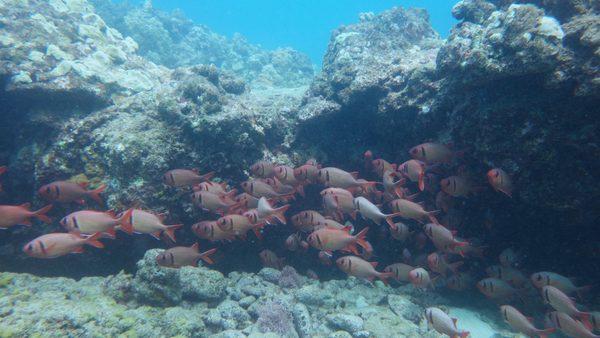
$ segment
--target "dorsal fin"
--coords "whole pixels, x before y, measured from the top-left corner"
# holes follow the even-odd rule
[[[23,208],[28,209],[31,207],[31,203],[27,202],[28,203],[24,203],[20,205],[19,206]]]
[[[341,230],[345,231],[346,232],[350,233],[352,229],[352,226],[344,226]]]
[[[526,317],[526,318],[532,325],[534,322],[534,318],[532,317]]]
[[[193,244],[190,248],[197,252],[199,252],[199,246],[198,242],[197,242]]]
[[[371,267],[376,268],[378,264],[378,262],[368,262],[373,266]]]
[[[451,318],[453,323],[455,327],[456,329],[457,327],[457,319],[455,318]]]
[[[197,174],[199,174],[200,171],[198,171],[200,170],[196,168],[192,168],[191,171]]]
[[[78,185],[82,188],[85,189],[89,186],[89,182],[85,181],[86,182],[78,182],[77,185]]]
[[[358,178],[359,172],[355,171],[356,172],[350,172],[351,175],[356,179]]]

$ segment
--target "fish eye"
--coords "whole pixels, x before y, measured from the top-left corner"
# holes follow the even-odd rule
[[[541,281],[542,279],[542,278],[541,274],[538,274],[536,278],[537,281]]]

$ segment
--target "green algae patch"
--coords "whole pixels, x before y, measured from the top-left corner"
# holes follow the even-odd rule
[[[12,274],[2,274],[0,277],[0,288],[3,288],[7,286],[12,283],[14,276],[13,278]]]

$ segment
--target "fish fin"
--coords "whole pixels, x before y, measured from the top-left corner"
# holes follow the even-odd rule
[[[85,189],[89,186],[89,182],[85,181],[83,182],[81,182],[75,183],[79,186],[84,189]]]
[[[216,247],[205,252],[201,253],[199,258],[201,259],[208,264],[214,264],[214,260],[209,256],[217,251]]]
[[[53,206],[54,205],[50,204],[32,213],[33,217],[35,217],[41,221],[48,224],[52,223],[52,219],[45,214],[52,209]]]
[[[346,226],[345,226],[341,229],[339,229],[348,233],[350,233],[352,230],[352,226],[350,225]]]
[[[97,203],[102,206],[104,205],[104,202],[100,194],[105,191],[107,186],[104,183],[97,188],[93,190],[89,191],[87,191],[87,195]]]
[[[116,237],[115,228],[113,228],[115,227],[111,228],[104,232],[105,235],[108,235],[108,238],[113,239],[117,238]]]
[[[102,235],[102,233],[98,232],[96,232],[91,236],[85,239],[85,244],[90,245],[97,248],[104,248],[104,244],[98,240]]]
[[[200,246],[199,248],[199,243],[197,242],[195,243],[191,246],[189,247],[192,249],[197,252],[199,252]]]
[[[455,328],[457,328],[457,318],[451,318],[451,319],[453,323]]]
[[[21,223],[20,221],[21,225],[29,226],[32,226],[32,223],[30,219],[24,219]]]
[[[420,191],[424,191],[425,187],[424,177],[425,173],[423,169],[419,175],[418,180],[418,186]]]
[[[70,253],[79,254],[85,253],[84,252],[84,251],[83,247],[80,246],[76,248],[71,251]]]
[[[470,333],[469,331],[462,331],[459,335],[460,338],[465,338],[469,337]]]
[[[27,210],[29,210],[31,206],[31,203],[27,202],[28,203],[24,203],[20,205],[19,206]]]
[[[360,254],[357,248],[355,243],[350,243],[343,249],[341,250],[344,251],[349,252],[353,254],[354,255],[359,256]]]
[[[396,196],[396,197],[401,198],[402,198],[403,194],[402,186],[394,186],[394,192]]]
[[[361,246],[363,249],[367,250],[371,248],[371,246],[365,239],[367,231],[368,233],[369,227],[366,227],[359,232],[359,233],[354,236],[356,239],[357,244]]]
[[[359,173],[358,171],[353,171],[355,172],[350,172],[350,173],[354,179],[358,179]]]
[[[381,185],[383,183],[379,182],[371,181],[368,181],[364,182],[360,182],[359,184],[362,188],[366,190],[370,187],[373,187],[377,185]]]
[[[556,330],[556,328],[548,328],[546,329],[539,329],[534,332],[540,337],[538,338],[547,338],[547,336],[555,332]]]
[[[282,224],[286,224],[285,212],[289,209],[291,205],[287,204],[289,205],[285,205],[274,210],[274,213],[271,215],[275,218]]]
[[[7,172],[8,170],[7,166],[0,166],[0,175],[1,175]]]
[[[214,173],[216,172],[212,171],[200,176],[201,180],[203,181],[207,181],[211,179],[216,174]],[[199,173],[196,168],[196,173]]]
[[[163,212],[165,213],[156,214],[155,216],[163,223],[166,218],[168,214],[167,212]]]
[[[119,229],[131,235],[133,232],[133,226],[130,221],[134,209],[128,209],[119,219],[118,221],[120,225]],[[110,211],[106,213],[110,213]],[[112,214],[114,215],[114,211]]]
[[[156,232],[149,234],[156,239],[158,240],[162,239],[160,238],[162,231],[158,231]]]
[[[418,191],[417,193],[404,197],[404,199],[411,201],[412,201],[420,194]]]
[[[379,263],[377,262],[369,262],[370,265],[374,268],[376,268],[377,267]]]
[[[430,221],[433,223],[440,225],[440,224],[435,215],[440,213],[442,211],[438,210],[433,211],[427,212],[427,215]]]
[[[587,329],[591,331],[593,328],[594,327],[590,320],[590,313],[584,312],[578,312],[576,315],[576,316]]]
[[[401,212],[397,212],[399,213],[390,214],[385,217],[386,222],[387,222],[391,229],[396,229],[396,227],[397,227],[393,221],[393,218],[399,216],[403,215],[402,214]]]
[[[386,285],[389,285],[389,283],[388,279],[394,277],[394,273],[392,272],[379,272],[378,274],[378,278],[380,278],[382,282]]]
[[[260,240],[264,239],[263,238],[261,231],[261,230],[265,225],[265,223],[260,223],[256,225],[252,228],[252,229],[255,234],[256,237]]]
[[[175,230],[179,229],[179,228],[183,227],[183,224],[177,224],[173,225],[169,225],[165,227],[167,227],[164,231],[165,234],[174,242],[176,242],[175,235]]]

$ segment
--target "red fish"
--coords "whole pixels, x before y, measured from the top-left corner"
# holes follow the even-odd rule
[[[174,169],[167,172],[163,175],[163,182],[168,185],[174,187],[178,187],[193,186],[208,180],[214,176],[215,172],[210,172],[204,175],[200,175],[198,169],[187,170],[189,169]]]
[[[404,191],[402,187],[405,183],[405,179],[402,178],[396,181],[394,179],[400,176],[396,171],[386,170],[383,174],[383,183],[384,189],[386,193],[393,195],[397,197],[401,197],[404,196]]]
[[[271,163],[266,161],[259,161],[255,163],[250,167],[250,170],[253,176],[261,178],[266,178],[273,177],[275,174],[274,169],[275,165]]]
[[[299,213],[295,215],[291,218],[293,226],[299,230],[305,232],[312,232],[317,225],[321,222],[323,222],[327,219],[318,212],[313,210],[307,210]]]
[[[374,172],[381,178],[386,171],[391,171],[395,172],[398,165],[390,163],[383,159],[377,159],[372,161],[372,167]]]
[[[205,181],[193,186],[193,191],[206,191],[217,194],[218,195],[225,195],[232,192],[228,191],[227,190],[227,184],[225,183],[218,183],[210,181]],[[232,190],[235,191],[235,189]]]
[[[512,192],[513,188],[512,181],[507,173],[503,170],[499,168],[495,168],[488,171],[487,175],[488,181],[495,191],[499,191],[505,194],[510,197],[512,197]]]
[[[432,271],[440,274],[445,277],[447,276],[447,272],[450,271],[455,274],[457,273],[459,267],[465,263],[461,261],[450,263],[448,263],[445,257],[435,252],[429,255],[427,259],[429,267]]]
[[[308,243],[302,240],[299,234],[298,233],[294,233],[287,237],[286,241],[285,242],[286,249],[290,251],[296,251],[300,248],[307,249],[308,247]]]
[[[453,159],[455,157],[455,153],[447,146],[439,143],[434,143],[428,142],[416,146],[410,149],[409,153],[413,158],[424,162],[428,164],[437,163],[450,163]]]
[[[515,308],[509,305],[502,305],[500,308],[504,321],[508,323],[514,330],[524,334],[530,337],[537,336],[541,338],[545,338],[556,330],[554,328],[544,329],[537,329],[533,324],[533,319],[525,316]]]
[[[249,180],[241,183],[243,190],[247,193],[257,198],[264,197],[277,200],[281,199],[286,200],[292,198],[295,192],[293,191],[284,193],[280,193],[276,191],[273,187],[263,181],[259,180]]]
[[[241,208],[250,209],[258,208],[257,207],[259,198],[253,196],[245,192],[236,196],[234,199],[238,204]]]
[[[138,233],[149,234],[158,239],[160,239],[160,235],[164,233],[167,236],[174,242],[176,242],[175,235],[175,230],[181,228],[184,224],[166,225],[163,223],[166,215],[159,214],[137,209],[131,209],[122,219],[121,223],[123,228],[127,229],[131,228],[134,232]]]
[[[556,311],[549,313],[549,317],[554,325],[559,329],[566,335],[570,337],[577,338],[600,338],[600,335],[596,335],[591,332],[584,324],[574,319],[567,314],[561,312]]]
[[[423,191],[425,188],[425,180],[424,182],[425,174],[425,163],[417,160],[412,159],[407,161],[403,163],[398,167],[398,171],[402,173],[406,177],[412,181],[417,183],[420,190]]]
[[[326,251],[319,251],[318,256],[319,260],[323,265],[327,266],[331,266],[332,264],[332,260],[331,260],[333,256],[332,254]]]
[[[352,187],[362,187],[367,188],[373,186],[377,184],[377,182],[362,181],[358,181],[357,178],[358,172],[350,173],[338,168],[328,167],[318,170],[317,175],[319,182],[329,187],[333,187],[342,188],[346,189]]]
[[[518,290],[514,288],[504,281],[496,278],[486,278],[479,281],[476,285],[479,291],[487,297],[491,299],[502,301],[506,301],[512,298],[516,297],[520,298]]]
[[[272,223],[272,220],[275,219],[281,223],[286,224],[285,212],[290,208],[289,204],[281,207],[275,208],[272,207],[265,197],[261,197],[258,203],[257,211],[260,218],[268,221],[266,222]]]
[[[192,202],[198,207],[204,210],[223,215],[239,206],[238,203],[231,199],[235,193],[233,190],[230,195],[228,194],[222,196],[217,194],[206,191],[197,191],[192,194]]]
[[[416,287],[422,289],[426,289],[428,288],[435,289],[435,287],[430,278],[429,274],[425,269],[421,268],[417,268],[409,272],[409,278],[412,284]]]
[[[377,224],[381,224],[382,219],[386,221],[390,227],[394,227],[395,225],[393,221],[393,218],[402,214],[400,213],[386,214],[382,213],[380,209],[375,205],[365,198],[361,196],[354,199],[354,209],[365,219],[369,219]]]
[[[253,222],[245,215],[237,215],[233,214],[231,215],[223,216],[217,220],[217,226],[223,231],[240,237],[245,238],[249,230],[253,230],[257,238],[261,239],[260,229],[266,225],[264,221],[257,222]]]
[[[106,185],[102,185],[93,190],[87,190],[88,182],[77,183],[66,181],[55,181],[40,188],[38,192],[43,198],[50,202],[68,203],[75,202],[81,204],[85,204],[85,197],[91,198],[100,205],[103,205],[103,201],[100,195],[106,188]]]
[[[406,199],[397,199],[390,202],[390,204],[393,212],[404,218],[416,220],[417,221],[423,223],[427,220],[429,220],[434,223],[439,224],[439,223],[435,217],[435,214],[439,213],[439,210],[433,211],[425,211],[422,205],[419,204]]]
[[[433,241],[435,246],[440,250],[445,252],[449,250],[449,248],[453,248],[457,246],[465,246],[469,244],[466,242],[456,240],[455,235],[449,230],[441,225],[429,223],[424,226],[425,234]]]
[[[336,265],[343,271],[347,274],[359,278],[366,279],[371,281],[375,278],[379,278],[385,283],[383,284],[388,284],[387,279],[393,277],[393,272],[379,272],[374,269],[379,264],[376,262],[370,262],[366,261],[359,257],[353,256],[344,256],[336,260]]]
[[[372,248],[370,244],[364,239],[369,228],[365,228],[355,235],[350,234],[351,227],[346,227],[342,229],[336,229],[327,227],[315,231],[309,235],[307,240],[310,245],[318,250],[331,252],[338,250],[349,251],[356,255],[360,254],[357,249],[356,244],[360,246],[365,250],[371,250]]]
[[[89,237],[84,238],[77,234],[71,233],[51,233],[49,234],[43,235],[29,242],[23,247],[23,251],[29,256],[36,258],[45,258],[47,259],[59,257],[71,253],[83,253],[83,245],[88,245],[103,249],[104,245],[98,241],[102,233],[96,233]]]
[[[319,169],[319,167],[315,165],[309,164],[305,164],[301,166],[296,168],[295,168],[293,172],[294,176],[298,181],[302,182],[307,181],[311,183],[316,183],[317,181],[317,173]]]
[[[401,282],[410,282],[409,274],[410,272],[411,271],[415,269],[413,266],[407,264],[401,263],[397,263],[387,266],[384,270],[384,272],[391,272],[393,273],[393,277],[396,281]]]
[[[231,241],[235,239],[235,235],[229,232],[223,230],[217,225],[217,221],[202,221],[195,224],[193,224],[191,228],[194,233],[199,237],[213,242],[218,241],[226,240]]]
[[[0,229],[6,229],[18,224],[30,226],[31,224],[31,218],[36,218],[43,222],[48,224],[52,222],[50,218],[46,214],[52,207],[52,205],[46,206],[36,211],[29,211],[30,203],[26,203],[18,206],[0,205]]]
[[[464,338],[468,337],[470,333],[467,331],[461,331],[456,327],[457,319],[449,317],[446,313],[439,309],[434,307],[431,307],[426,309],[425,313],[428,323],[438,332],[449,336],[453,338],[458,338],[456,337]]]
[[[216,252],[216,248],[207,251],[202,253],[199,252],[199,244],[195,243],[190,247],[185,247],[181,246],[168,249],[159,254],[156,258],[157,264],[164,267],[178,268],[185,266],[197,266],[200,259],[209,264],[214,264],[214,262],[211,258],[210,255]]]
[[[441,180],[440,185],[442,190],[446,193],[454,197],[466,197],[475,193],[480,189],[473,187],[469,181],[459,176],[451,176]]]
[[[409,227],[405,224],[400,222],[396,222],[393,227],[390,228],[390,233],[392,237],[393,238],[402,242],[404,242],[412,233]]]
[[[71,213],[63,218],[59,223],[71,232],[90,235],[98,232],[107,234],[114,239],[115,233],[115,228],[118,226],[123,231],[129,234],[133,234],[133,228],[131,224],[122,222],[126,219],[131,217],[133,210],[134,209],[130,209],[118,218],[112,211],[106,212],[90,210],[83,210]]]
[[[545,302],[550,305],[557,311],[564,313],[572,317],[580,319],[585,326],[589,329],[591,329],[593,325],[591,324],[590,319],[591,314],[588,312],[583,312],[577,309],[574,301],[567,295],[554,286],[549,285],[542,287],[542,295]]]
[[[581,292],[588,291],[591,289],[592,285],[582,286],[576,286],[571,278],[566,277],[557,273],[544,271],[532,274],[530,278],[535,287],[540,288],[547,285],[551,285],[557,288],[566,294],[570,294],[577,293],[580,298],[582,299]]]
[[[373,154],[371,150],[367,150],[363,155],[364,161],[364,166],[367,171],[371,170],[373,165],[372,162]]]

